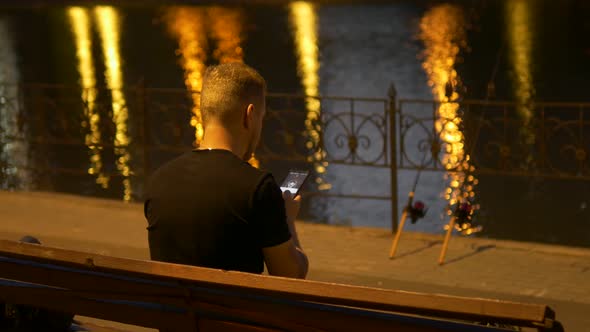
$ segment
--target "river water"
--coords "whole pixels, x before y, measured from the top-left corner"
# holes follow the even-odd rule
[[[77,86],[87,88],[85,118],[74,131],[86,133],[79,138],[87,144],[104,142],[108,136],[113,146],[109,152],[91,148],[75,152],[66,149],[52,151],[54,160],[69,160],[71,165],[92,174],[85,176],[63,175],[37,182],[25,168],[5,167],[1,186],[10,189],[45,189],[120,199],[140,199],[141,181],[132,180],[137,152],[123,147],[137,139],[138,129],[126,123],[138,115],[120,105],[132,104],[130,95],[114,92],[109,96],[110,112],[102,113],[97,105],[105,101],[105,96],[90,92],[95,88],[119,89],[142,82],[145,86],[196,90],[200,88],[202,71],[207,65],[229,61],[243,61],[258,69],[267,80],[270,91],[314,95],[333,95],[386,99],[389,86],[394,83],[399,98],[432,100],[444,97],[447,81],[452,83],[454,94],[449,99],[475,99],[512,100],[524,104],[534,101],[589,102],[590,70],[590,7],[587,1],[505,1],[396,1],[389,4],[330,5],[295,2],[279,6],[258,5],[234,7],[203,6],[159,7],[125,6],[13,8],[0,8],[0,83],[37,82]],[[473,194],[481,208],[476,221],[483,226],[482,236],[583,246],[590,246],[590,190],[587,181],[480,175]],[[320,222],[359,226],[391,227],[390,201],[349,198],[314,198],[304,206],[303,217]],[[327,164],[320,175],[327,193],[385,196],[390,194],[389,169]],[[426,217],[405,229],[441,233],[448,220],[444,209],[455,194],[443,172],[424,172],[415,193],[430,208]],[[27,160],[28,141],[9,142],[5,136],[18,136],[19,105],[3,106],[0,121],[3,136],[2,159],[35,168],[35,159]],[[400,212],[416,175],[416,170],[400,170],[398,191]],[[195,140],[199,139],[199,112],[192,109],[192,118],[186,117],[184,126],[195,132]],[[268,165],[279,179],[288,167],[284,163]],[[4,87],[2,98],[13,99],[17,91]],[[318,111],[319,105],[308,101],[301,111]],[[517,108],[523,118],[532,117],[530,108]],[[120,174],[120,178],[108,179],[100,174],[108,171]],[[198,99],[193,97],[180,112],[187,112]],[[106,122],[112,123],[108,133],[99,131]],[[154,161],[153,169],[173,154]],[[379,108],[367,106],[363,112],[379,112]],[[417,147],[409,147],[409,154],[418,155]],[[455,113],[459,111],[450,107],[440,111]],[[491,82],[494,87],[493,95],[487,90]],[[327,139],[326,148],[335,142]],[[463,135],[457,131],[448,135]]]

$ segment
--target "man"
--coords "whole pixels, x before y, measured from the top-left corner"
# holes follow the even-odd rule
[[[282,194],[271,174],[257,169],[247,163],[259,142],[265,110],[266,82],[254,69],[239,63],[229,63],[208,68],[204,76],[201,94],[201,108],[204,124],[204,136],[199,148],[183,155],[164,165],[153,174],[147,189],[144,210],[148,225],[148,235],[151,258],[155,260],[228,270],[256,273],[262,273],[266,262],[268,274],[285,277],[305,278],[308,268],[308,260],[300,245],[294,223],[300,207],[300,196],[294,197],[289,193]]]

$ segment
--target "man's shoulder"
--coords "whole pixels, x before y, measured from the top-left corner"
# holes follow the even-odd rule
[[[183,182],[187,179],[191,178],[193,179],[197,178],[202,179],[207,178],[218,181],[220,187],[230,188],[240,190],[251,190],[265,185],[271,183],[277,185],[272,175],[269,171],[257,168],[235,156],[226,153],[218,152],[214,155],[205,155],[192,152],[188,152],[165,163],[156,170],[150,177],[150,184],[163,182],[168,183],[179,181]]]
[[[237,178],[247,179],[256,183],[263,181],[268,177],[272,177],[271,173],[265,170],[254,167],[246,161],[242,160],[235,155],[225,154],[220,154],[218,159],[210,160],[211,164],[210,165],[215,167],[215,172],[225,172],[225,175]]]
[[[272,173],[266,170],[257,168],[250,165],[246,163],[243,168],[243,173],[242,173],[244,177],[249,179],[249,186],[255,187],[255,191],[258,191],[269,186],[276,186],[278,187]]]
[[[189,152],[181,154],[181,155],[174,158],[165,162],[159,166],[159,167],[154,170],[150,177],[155,178],[159,176],[163,173],[171,172],[174,173],[176,169],[180,168],[181,167],[186,163],[185,160],[190,157],[190,152]]]
[[[242,184],[240,186],[236,186],[236,189],[247,189],[252,194],[256,195],[262,191],[273,190],[280,190],[278,185],[274,177],[270,171],[254,167],[245,161],[244,161],[239,165],[237,165],[231,175],[232,181],[233,182]]]

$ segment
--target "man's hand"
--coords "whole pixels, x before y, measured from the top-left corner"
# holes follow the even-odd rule
[[[301,196],[299,195],[293,197],[293,194],[287,190],[287,191],[283,192],[283,197],[285,202],[285,206],[287,221],[289,222],[293,222],[297,218],[300,208],[301,200]]]
[[[284,199],[288,226],[292,236],[291,239],[279,245],[273,247],[263,248],[263,252],[264,258],[269,274],[279,276],[298,278],[305,278],[307,274],[309,265],[308,258],[301,248],[295,226],[295,221],[300,209],[301,195],[293,196],[293,194],[286,190],[283,194]]]

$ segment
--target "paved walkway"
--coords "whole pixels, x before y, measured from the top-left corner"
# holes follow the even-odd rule
[[[305,223],[298,223],[301,242],[310,259],[309,279],[386,288],[467,296],[487,297],[549,304],[557,313],[557,318],[564,323],[567,331],[590,331],[590,249],[566,247],[478,238],[453,237],[447,255],[447,264],[439,267],[436,262],[441,248],[442,236],[416,233],[403,233],[396,259],[387,259],[392,236],[389,231],[381,229],[340,227]],[[0,191],[0,238],[18,240],[24,233],[39,237],[44,244],[110,255],[140,259],[148,259],[147,238],[141,205],[137,204],[52,193],[13,193]],[[96,325],[109,324],[115,327],[120,325],[84,318],[79,318]],[[143,332],[149,329],[132,329]]]

